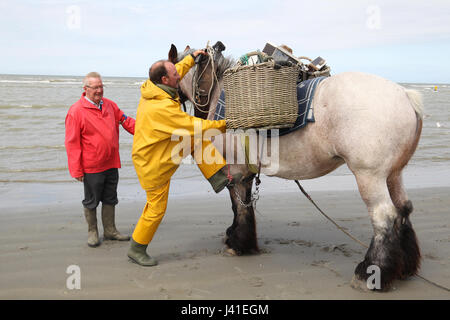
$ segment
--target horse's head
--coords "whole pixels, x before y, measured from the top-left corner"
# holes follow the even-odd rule
[[[226,49],[222,42],[218,41],[214,46],[206,48],[208,55],[206,56],[201,55],[197,57],[196,64],[180,82],[180,96],[182,100],[189,100],[195,106],[194,115],[201,118],[206,119],[210,110],[210,107],[215,108],[222,88],[222,82],[223,72],[235,62],[232,59],[223,57],[222,52]],[[179,61],[189,54],[196,50],[187,46],[183,52],[178,54],[176,47],[172,44],[169,54],[169,60],[174,63]]]

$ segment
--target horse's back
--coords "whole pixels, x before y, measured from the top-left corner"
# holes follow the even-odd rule
[[[315,130],[322,131],[322,136],[327,136],[339,156],[343,157],[347,162],[361,160],[364,166],[378,166],[383,162],[389,162],[390,157],[394,161],[397,153],[402,153],[411,145],[415,139],[417,124],[417,118],[414,106],[409,95],[403,87],[393,82],[375,75],[358,72],[345,72],[331,77],[323,81],[320,85],[314,99],[314,107],[316,122]]]
[[[318,91],[314,99],[314,106],[315,116],[317,121],[326,120],[330,126],[348,127],[350,131],[355,127],[363,127],[368,130],[377,129],[376,132],[380,133],[384,131],[388,132],[392,129],[402,125],[416,127],[416,121],[417,119],[414,104],[410,99],[410,95],[405,88],[391,81],[375,75],[358,72],[345,72],[333,76],[323,81],[319,86]]]
[[[413,114],[414,108],[411,108],[411,104],[407,92],[405,88],[394,82],[375,75],[359,72],[345,72],[330,77],[321,83],[319,88],[323,91],[324,97],[328,100],[334,99],[337,104],[346,106],[345,112],[357,112],[357,115],[370,115],[385,120],[388,116],[392,117],[396,114],[403,112]],[[319,93],[316,97],[321,97]]]

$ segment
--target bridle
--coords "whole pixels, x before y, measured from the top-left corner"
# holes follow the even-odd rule
[[[195,67],[194,72],[192,79],[192,102],[196,110],[202,113],[207,114],[209,113],[209,107],[207,110],[203,110],[202,107],[207,107],[210,103],[211,99],[211,95],[213,91],[215,84],[219,82],[217,76],[215,63],[214,59],[216,54],[221,52],[220,48],[217,44],[212,47],[208,43],[206,47],[207,57],[207,61],[205,66],[199,74],[199,67],[203,64],[201,60],[205,58],[204,56],[200,56],[199,60]],[[198,84],[204,75],[210,63],[211,65],[211,84],[208,90],[201,89]],[[202,97],[206,97],[206,103],[201,103]],[[224,45],[220,43],[220,45]]]

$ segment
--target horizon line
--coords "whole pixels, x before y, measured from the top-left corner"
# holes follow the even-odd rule
[[[12,76],[45,76],[49,77],[53,76],[66,77],[83,77],[86,75],[64,74],[33,74],[13,73],[0,73],[0,77],[1,75]],[[446,85],[450,85],[450,82],[416,82],[398,81],[394,81],[389,79],[387,79],[396,83],[411,84],[429,84]],[[101,75],[103,79],[104,78],[131,78],[148,79],[148,77],[130,76],[117,76],[105,75]],[[337,73],[333,75],[340,74],[338,73]]]

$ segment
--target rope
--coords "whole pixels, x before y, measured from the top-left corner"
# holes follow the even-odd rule
[[[205,67],[200,74],[197,79],[197,83],[195,83],[195,76],[198,69],[198,65],[194,71],[194,75],[192,79],[193,82],[192,87],[193,93],[192,91],[193,103],[194,106],[199,112],[208,114],[209,110],[203,111],[205,110],[200,109],[200,107],[204,107],[209,105],[211,96],[211,93],[214,86],[215,80],[218,84],[218,80],[217,75],[215,71],[214,60],[214,50],[213,48],[209,46],[209,41],[206,48],[208,55],[208,61]],[[207,68],[210,63],[211,63],[211,75],[213,79],[207,95],[207,100],[205,104],[201,104],[196,102],[196,89],[198,89],[198,80],[201,79]]]
[[[296,184],[297,184],[301,191],[319,211],[322,215],[323,215],[339,229],[342,231],[353,240],[358,243],[362,246],[366,248],[369,248],[369,246],[361,241],[359,240],[341,227],[332,219],[321,210],[312,199],[309,195],[300,184],[298,180],[294,180]],[[448,292],[450,292],[450,289],[425,278],[425,277],[422,276],[418,274],[416,274],[417,277],[439,288]]]
[[[429,280],[418,274],[416,274],[416,276],[429,283],[439,288],[448,292],[450,292],[450,289],[441,285],[438,284],[430,280]]]
[[[359,240],[344,229],[341,227],[335,222],[319,208],[309,195],[306,192],[297,180],[295,180],[295,182],[298,186],[302,192],[312,203],[319,211],[321,213],[331,222],[339,229],[352,239],[361,245],[366,248],[369,248],[369,246],[361,241]]]

